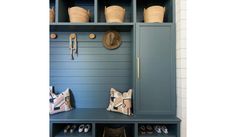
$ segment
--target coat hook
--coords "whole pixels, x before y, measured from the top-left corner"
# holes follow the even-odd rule
[[[57,38],[57,34],[55,33],[51,33],[50,36],[51,39],[56,39]]]
[[[96,37],[97,36],[93,33],[90,33],[89,36],[90,39],[95,39]]]
[[[76,54],[78,56],[77,42],[76,37],[76,33],[72,33],[71,35],[70,33],[69,40],[69,45],[71,57],[72,60],[74,60],[74,54]]]

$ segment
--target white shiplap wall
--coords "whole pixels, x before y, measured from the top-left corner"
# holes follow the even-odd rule
[[[181,125],[181,137],[186,137],[186,88],[187,90],[186,81],[187,77],[186,76],[186,34],[186,0],[176,0],[176,27],[177,37],[176,41],[177,43],[176,47],[177,71],[177,116],[182,120]]]

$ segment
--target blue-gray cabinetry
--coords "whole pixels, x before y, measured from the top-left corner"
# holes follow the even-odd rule
[[[176,67],[175,47],[175,29],[174,24],[145,24],[139,23],[136,27],[136,55],[137,59],[136,61],[137,65],[136,86],[136,113],[141,114],[159,114],[176,115],[176,77],[175,75]]]
[[[175,0],[105,0],[50,0],[50,7],[55,7],[55,22],[50,24],[50,33],[57,33],[57,39],[50,39],[50,85],[55,86],[56,92],[61,92],[67,88],[72,90],[74,109],[68,112],[56,114],[50,116],[50,137],[80,136],[93,137],[102,137],[104,127],[109,126],[113,127],[122,126],[126,127],[127,137],[152,137],[150,136],[180,137],[180,119],[176,117],[176,61],[175,18]],[[109,89],[112,87],[118,90],[125,91],[132,87],[134,92],[133,97],[133,106],[134,114],[131,116],[105,111],[109,101]],[[164,23],[143,23],[143,9],[153,5],[160,5],[166,8]],[[106,23],[104,13],[104,8],[111,5],[118,5],[123,6],[126,10],[126,15],[123,23]],[[70,23],[68,16],[68,7],[79,6],[90,10],[91,15],[89,23]],[[104,33],[109,30],[116,30],[121,34],[122,40],[121,46],[115,50],[108,50],[103,47],[102,38]],[[142,125],[164,125],[169,129],[169,134],[140,134],[139,129]],[[75,134],[64,134],[63,130],[65,126],[74,124],[79,125],[85,123],[90,124],[92,128],[89,133],[85,134],[73,133]],[[69,43],[69,35],[76,32],[79,53],[75,60],[70,60]],[[88,35],[93,32],[97,37],[89,40]]]

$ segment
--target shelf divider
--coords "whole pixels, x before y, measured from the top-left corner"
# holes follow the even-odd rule
[[[98,21],[98,0],[94,0],[94,23],[97,23]]]

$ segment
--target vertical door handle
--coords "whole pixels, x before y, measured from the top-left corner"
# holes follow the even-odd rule
[[[137,79],[141,78],[140,77],[140,58],[138,56],[136,60],[137,66]]]

